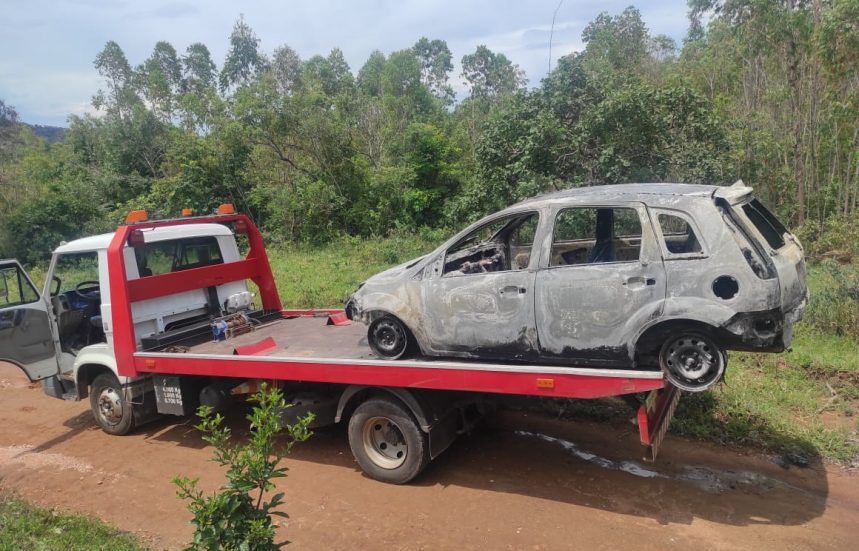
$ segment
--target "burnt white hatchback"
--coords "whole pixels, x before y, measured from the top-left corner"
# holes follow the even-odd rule
[[[428,356],[553,363],[581,367],[661,369],[673,384],[687,391],[702,391],[722,380],[727,363],[726,350],[780,352],[790,345],[793,323],[801,318],[808,298],[803,251],[799,242],[741,181],[731,186],[672,184],[636,184],[575,188],[526,200],[475,223],[427,255],[371,277],[350,297],[345,308],[349,317],[369,324],[368,341],[374,353],[391,360],[418,352]]]

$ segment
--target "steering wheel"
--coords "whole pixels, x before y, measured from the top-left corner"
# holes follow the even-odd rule
[[[100,299],[99,281],[95,281],[87,280],[88,281],[83,281],[77,284],[74,289],[75,294],[82,299],[90,301],[96,301]],[[95,289],[90,289],[88,292],[81,289],[85,287],[93,287],[94,285]]]

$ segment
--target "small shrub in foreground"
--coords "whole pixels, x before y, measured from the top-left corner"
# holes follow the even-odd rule
[[[300,419],[293,425],[283,424],[283,412],[288,407],[280,389],[267,389],[264,384],[262,389],[249,399],[256,404],[247,418],[250,422],[251,435],[246,443],[236,444],[231,443],[231,429],[221,426],[225,417],[213,413],[210,407],[201,406],[197,412],[202,421],[195,427],[204,433],[203,439],[215,447],[213,461],[227,467],[226,484],[208,497],[198,487],[199,478],[177,476],[173,481],[178,487],[177,495],[182,499],[190,501],[188,508],[194,516],[192,523],[197,527],[188,550],[225,551],[265,551],[279,549],[288,542],[274,543],[276,528],[272,516],[289,517],[286,513],[275,509],[283,503],[284,493],[276,493],[266,500],[267,494],[275,487],[273,479],[286,476],[287,468],[278,466],[282,458],[289,454],[294,443],[307,440],[313,433],[307,428],[314,418],[312,413]],[[276,440],[285,431],[289,441],[284,445],[278,446]]]

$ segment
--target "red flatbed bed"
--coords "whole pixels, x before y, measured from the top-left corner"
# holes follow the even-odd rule
[[[327,318],[309,313],[305,316],[286,318],[269,323],[252,332],[220,342],[208,342],[188,347],[187,352],[134,352],[134,364],[137,372],[235,377],[367,385],[573,398],[595,398],[650,391],[664,387],[662,373],[657,371],[581,368],[564,366],[422,359],[389,361],[374,357],[366,342],[366,329],[362,324],[327,325]],[[275,342],[276,348],[264,348],[262,353],[249,355],[235,354],[236,349],[253,346],[269,339]]]

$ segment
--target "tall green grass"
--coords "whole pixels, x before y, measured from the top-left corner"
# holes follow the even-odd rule
[[[331,243],[320,246],[289,244],[267,250],[284,307],[304,308],[315,307],[341,307],[350,294],[355,291],[359,283],[371,276],[390,267],[431,252],[444,237],[433,233],[422,235],[398,235],[383,239],[370,240],[351,237],[340,238]]]

